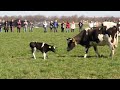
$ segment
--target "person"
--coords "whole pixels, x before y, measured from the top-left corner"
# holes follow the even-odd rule
[[[10,29],[12,33],[13,31],[13,18],[10,22]]]
[[[47,31],[47,24],[46,19],[43,23],[44,33],[48,32]]]
[[[33,29],[34,25],[31,21],[30,23],[30,32],[33,32]]]
[[[5,32],[8,32],[9,28],[9,24],[8,21],[5,21],[4,24],[4,28]]]
[[[58,32],[57,27],[58,29],[58,23],[56,19],[53,24],[54,26],[54,32]]]
[[[65,25],[64,20],[61,24],[61,32],[64,32]]]
[[[0,32],[2,32],[2,21],[0,19]]]
[[[78,24],[79,28],[79,32],[82,30],[83,24],[81,20]]]
[[[70,24],[67,20],[66,25],[66,32],[69,32],[70,26]]]
[[[97,23],[96,20],[93,24],[94,27],[97,27]]]
[[[19,19],[17,23],[17,32],[19,32],[20,34],[21,24],[21,20]]]
[[[54,27],[53,22],[53,21],[50,21],[50,30],[52,33],[53,25]]]
[[[74,32],[75,28],[75,25],[74,20],[71,25],[71,32]]]
[[[27,32],[28,23],[26,19],[24,22],[24,32]]]
[[[92,28],[94,27],[94,22],[92,21],[89,23],[89,27]]]

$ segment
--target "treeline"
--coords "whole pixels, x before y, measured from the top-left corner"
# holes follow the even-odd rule
[[[104,20],[117,21],[118,21],[119,17],[112,17],[114,16],[106,17],[108,16],[104,17],[94,17],[80,16],[75,15],[71,16],[59,16],[61,17],[55,16],[51,16],[47,17],[43,15],[37,15],[31,16],[33,15],[21,16],[6,16],[8,15],[2,17],[1,15],[0,18],[2,20],[6,20],[10,21],[12,19],[16,20],[15,19],[25,20],[25,19],[29,21],[36,22],[43,22],[44,20],[51,21],[52,20],[53,21],[57,19],[59,23],[60,22],[64,21],[67,22],[65,21],[73,22],[71,21],[78,22],[82,20],[88,21],[88,22],[92,20],[93,21],[103,22]]]

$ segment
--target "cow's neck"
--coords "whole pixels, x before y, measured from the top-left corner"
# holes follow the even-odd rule
[[[73,38],[78,45],[81,40],[81,37],[79,33],[78,35],[77,35],[74,37]]]

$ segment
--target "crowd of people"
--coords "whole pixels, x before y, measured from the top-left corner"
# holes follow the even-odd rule
[[[54,33],[58,32],[58,27],[60,27],[62,33],[63,32],[67,32],[65,33],[73,32],[76,30],[76,26],[77,24],[78,29],[79,27],[78,31],[80,32],[83,28],[84,24],[82,20],[76,24],[76,23],[73,21],[72,22],[66,21],[67,22],[63,21],[59,24],[57,20],[52,21],[48,22],[46,20],[42,23],[43,25],[43,27],[44,33],[48,32],[49,29],[51,31],[49,32],[54,32]],[[16,24],[17,32],[20,33],[21,31],[22,26],[23,28],[23,31],[26,32],[29,30],[29,32],[33,32],[33,28],[35,27],[33,23],[31,22],[27,23],[29,22],[26,20],[23,21],[25,22],[21,22],[20,18],[16,23],[17,25]],[[11,21],[4,21],[3,25],[2,23],[1,25],[1,19],[0,22],[0,32],[4,31],[5,32],[9,32],[7,31],[12,32],[14,32],[15,28],[14,30],[15,27],[13,18]],[[94,21],[90,21],[88,24],[89,28],[98,27],[99,25],[99,23]],[[23,26],[22,25],[23,23]]]
[[[29,22],[26,20],[24,20],[23,25],[23,26],[22,25],[22,23],[20,19],[16,22],[17,25],[16,26],[14,25],[15,23],[13,19],[10,20],[12,21],[7,21],[7,20],[2,23],[1,24],[1,19],[0,22],[0,32],[7,32],[5,33],[9,32],[13,32],[16,30],[14,28],[16,27],[18,33],[22,32],[21,31],[21,28],[23,27],[23,30],[25,32],[27,32],[29,28],[29,32],[33,32],[33,28],[35,27],[33,23],[31,22],[27,23]],[[61,32],[71,32],[69,31],[74,32],[75,28],[76,30],[76,25],[74,21],[71,23],[67,21],[66,24],[64,21],[59,25],[57,20],[53,21],[50,21],[50,23],[47,23],[46,19],[43,23],[44,32],[45,34],[48,30],[48,28],[50,28],[50,32],[55,32],[53,33],[58,32],[58,28],[60,25],[61,29]],[[79,31],[82,30],[83,24],[82,20],[81,22],[78,23],[79,29]]]
[[[15,24],[14,26],[15,23],[13,19],[11,21],[7,21],[7,20],[2,23],[1,24],[1,19],[0,22],[0,32],[5,31],[7,33],[10,29],[10,32],[14,32]],[[24,20],[23,24],[23,28],[24,32],[27,32],[28,28],[28,24],[29,26],[29,32],[33,32],[33,30],[34,24],[31,22],[27,23],[29,22],[26,20]],[[16,22],[17,26],[16,25],[17,29],[17,32],[20,33],[21,32],[22,24],[21,20],[20,19]]]
[[[66,24],[64,21],[59,25],[57,20],[53,21],[50,21],[49,28],[50,28],[50,32],[55,32],[53,33],[58,32],[58,27],[61,26],[61,32],[66,32],[64,31],[69,32],[71,32],[69,31],[74,32],[75,28],[76,30],[76,25],[74,21],[71,23],[67,21]],[[46,21],[46,19],[43,23],[44,32],[45,32],[49,31],[47,29],[48,25]],[[79,27],[79,31],[81,31],[83,26],[83,22],[81,20],[78,24]]]

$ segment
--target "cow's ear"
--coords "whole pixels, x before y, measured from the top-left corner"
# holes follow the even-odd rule
[[[76,39],[72,38],[72,42],[75,42],[75,40]]]
[[[48,47],[51,48],[51,46]]]

